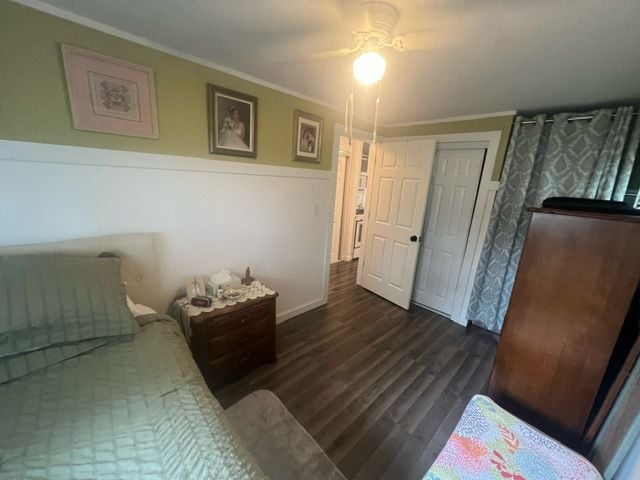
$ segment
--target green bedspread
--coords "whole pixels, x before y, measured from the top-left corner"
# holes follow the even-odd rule
[[[265,477],[237,438],[225,418],[221,407],[206,387],[177,324],[166,316],[159,316],[155,319],[145,318],[145,323],[131,341],[105,345],[88,353],[35,372],[0,386],[0,478],[6,479],[256,479]]]

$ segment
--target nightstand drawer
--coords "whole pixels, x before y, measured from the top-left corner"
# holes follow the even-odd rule
[[[267,338],[246,346],[244,349],[230,353],[209,363],[209,381],[212,386],[220,385],[237,378],[247,373],[263,363],[272,362],[275,358],[275,353],[274,344],[272,339]]]
[[[240,324],[240,328],[235,329],[224,335],[210,337],[208,344],[209,357],[214,360],[226,355],[232,352],[241,350],[249,344],[272,335],[273,323],[272,319],[268,315],[264,315]]]
[[[272,294],[219,308],[190,317],[191,336],[190,343],[194,358],[211,389],[239,378],[253,369],[265,363],[272,363],[276,361],[276,303],[277,293]]]
[[[262,302],[260,304],[248,307],[239,311],[228,314],[214,322],[209,322],[207,326],[207,337],[211,338],[225,335],[234,330],[240,329],[257,320],[261,320],[269,316],[271,306],[269,301],[268,303]]]

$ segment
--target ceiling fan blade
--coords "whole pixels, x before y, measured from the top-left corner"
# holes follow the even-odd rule
[[[394,37],[391,42],[393,48],[399,51],[410,51],[421,50],[442,49],[452,47],[461,43],[460,35],[453,38],[444,34],[442,31],[434,30],[424,30],[422,31],[410,32]]]
[[[319,59],[330,58],[334,58],[348,55],[355,50],[347,48],[343,48],[341,49],[329,50],[327,51],[312,53],[311,58]]]

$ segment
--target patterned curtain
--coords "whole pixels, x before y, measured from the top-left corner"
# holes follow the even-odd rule
[[[479,263],[467,316],[475,324],[497,333],[501,331],[528,226],[530,215],[528,208],[540,205],[548,197],[559,196],[622,200],[629,182],[640,139],[640,123],[633,118],[633,107],[621,107],[615,110],[602,109],[580,115],[593,115],[591,120],[568,120],[579,114],[565,113],[550,115],[538,115],[531,119],[516,116],[503,170],[501,183],[497,193]],[[534,119],[534,124],[521,124]],[[552,118],[553,123],[544,121]]]

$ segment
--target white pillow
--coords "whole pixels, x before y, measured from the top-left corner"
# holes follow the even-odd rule
[[[127,305],[128,307],[134,317],[137,316],[136,310],[136,306],[135,304],[129,296],[128,293],[126,297]]]
[[[126,298],[127,301],[127,305],[133,316],[136,317],[149,314],[156,314],[157,312],[153,309],[145,305],[141,304],[135,304],[128,294]]]
[[[157,312],[153,309],[152,308],[142,304],[135,304],[136,311],[137,313],[133,315],[136,317],[149,314],[156,314]]]

